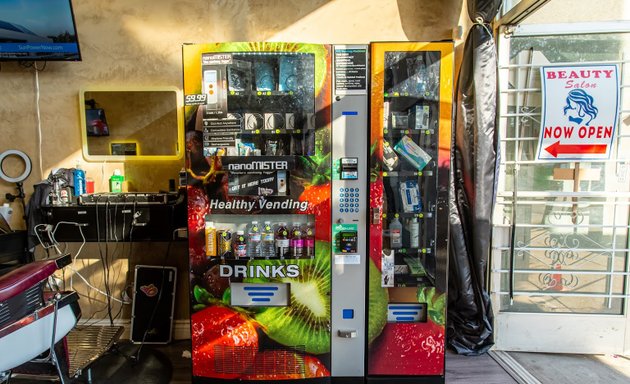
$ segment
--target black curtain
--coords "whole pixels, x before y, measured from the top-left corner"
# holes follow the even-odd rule
[[[450,219],[449,277],[447,337],[448,345],[459,354],[474,355],[485,353],[493,344],[493,315],[489,296],[486,285],[486,273],[491,246],[491,218],[496,186],[497,152],[496,122],[497,92],[497,58],[495,46],[489,23],[495,18],[502,0],[468,0],[468,15],[475,24],[471,28],[466,39],[463,58],[457,82],[456,119],[452,142],[450,193],[449,197]]]

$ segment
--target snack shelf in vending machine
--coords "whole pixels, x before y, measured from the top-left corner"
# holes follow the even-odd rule
[[[284,380],[312,383],[329,383],[331,374],[330,308],[331,294],[331,113],[331,50],[327,45],[287,43],[218,43],[214,44],[185,44],[183,49],[188,185],[188,209],[193,383],[274,383]]]
[[[371,43],[371,50],[370,219],[369,255],[376,267],[369,270],[369,291],[368,334],[367,383],[444,383],[445,322],[446,314],[448,206],[446,197],[449,177],[453,76],[453,44],[448,42],[432,43]],[[372,305],[372,301],[379,301],[379,306]]]

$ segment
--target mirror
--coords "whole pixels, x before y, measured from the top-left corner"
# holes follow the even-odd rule
[[[81,90],[80,95],[81,128],[84,158],[88,161],[164,160],[177,160],[183,158],[183,123],[180,92],[176,87],[139,87],[125,89],[100,87]]]

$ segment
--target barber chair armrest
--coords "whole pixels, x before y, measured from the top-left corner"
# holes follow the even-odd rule
[[[4,302],[9,299],[17,295],[52,275],[57,269],[62,268],[70,263],[71,259],[70,255],[65,255],[55,259],[39,260],[22,266],[4,275],[0,276],[0,303]]]

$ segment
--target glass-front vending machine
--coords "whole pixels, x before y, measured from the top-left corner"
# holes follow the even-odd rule
[[[247,382],[276,383],[286,380],[309,383],[330,383],[331,359],[331,52],[330,46],[292,43],[222,43],[183,45],[186,128],[186,156],[190,269],[192,361],[193,383]]]
[[[453,43],[371,43],[371,127],[369,199],[369,254],[376,267],[369,269],[368,345],[367,378],[368,383],[444,383],[444,368],[447,272],[448,190],[452,112],[453,68]]]

